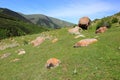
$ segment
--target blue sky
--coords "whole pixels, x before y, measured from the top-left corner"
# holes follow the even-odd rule
[[[75,23],[78,23],[79,18],[84,17],[82,16],[86,16],[90,17],[90,19],[102,18],[103,17],[115,14],[115,13],[120,12],[120,0],[1,0],[0,3],[0,7],[7,8],[13,10],[17,12],[20,12],[26,14],[42,14],[53,17],[61,19],[67,21]]]

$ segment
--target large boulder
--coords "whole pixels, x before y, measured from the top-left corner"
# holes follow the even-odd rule
[[[87,30],[89,25],[90,25],[91,21],[88,17],[84,17],[80,18],[78,25],[80,27],[84,30]]]

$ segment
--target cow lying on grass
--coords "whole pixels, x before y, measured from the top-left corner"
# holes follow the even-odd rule
[[[98,28],[95,33],[97,34],[100,33],[104,33],[107,29],[107,27],[105,26]]]
[[[68,30],[69,33],[74,34],[80,34],[79,29],[80,31],[80,27],[76,26],[76,27],[69,29]]]
[[[55,58],[49,58],[51,59],[47,60],[47,64],[46,62],[45,66],[47,69],[51,69],[51,68],[59,66],[59,65],[61,62],[61,61]]]
[[[45,40],[45,38],[43,37],[37,37],[35,40],[31,41],[31,43],[33,46],[37,46],[44,42]]]
[[[80,42],[75,43],[74,47],[73,45],[74,48],[78,47],[87,46],[90,44],[97,42],[99,40],[92,38],[94,39],[85,39],[78,41]]]

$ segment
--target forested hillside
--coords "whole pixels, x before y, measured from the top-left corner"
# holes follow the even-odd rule
[[[32,23],[28,20],[15,12],[11,11],[7,9],[0,8],[0,39],[2,39],[15,36],[19,36],[29,34],[38,33],[48,30],[47,28],[42,26],[38,26]]]

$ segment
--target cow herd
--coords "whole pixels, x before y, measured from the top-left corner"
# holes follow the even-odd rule
[[[80,18],[78,25],[73,28],[68,29],[68,33],[76,35],[78,35],[73,38],[85,37],[82,33],[81,35],[81,31],[85,30],[89,30],[88,29],[91,23],[91,20],[87,17],[84,17]],[[97,42],[98,40],[95,38],[85,38],[87,39],[83,39],[77,42],[73,45],[74,48],[81,47],[89,46],[89,45]],[[51,68],[59,66],[59,65],[61,62],[59,59],[55,58],[52,58],[48,59],[45,65],[45,66],[47,69],[51,69]],[[37,37],[35,40],[31,41],[31,44],[34,46],[38,46],[43,43],[46,39],[45,37]],[[96,34],[100,33],[104,33],[107,29],[107,27],[106,26],[102,26],[95,31]],[[58,41],[58,38],[54,38],[51,42],[54,43]]]
[[[84,30],[88,30],[89,25],[91,24],[91,20],[87,17],[84,17],[80,18],[78,25],[73,28],[68,29],[68,32],[71,34],[78,35],[73,38],[86,37],[80,33],[82,32],[80,31]],[[95,38],[86,38],[88,39],[83,39],[77,42],[72,46],[75,48],[80,47],[84,47],[97,42],[98,40]],[[45,65],[46,68],[51,69],[51,68],[59,66],[59,65],[61,62],[59,59],[55,58],[51,58],[48,60],[47,61]],[[102,26],[95,31],[96,34],[100,33],[104,33],[107,29],[107,27],[106,26]]]

